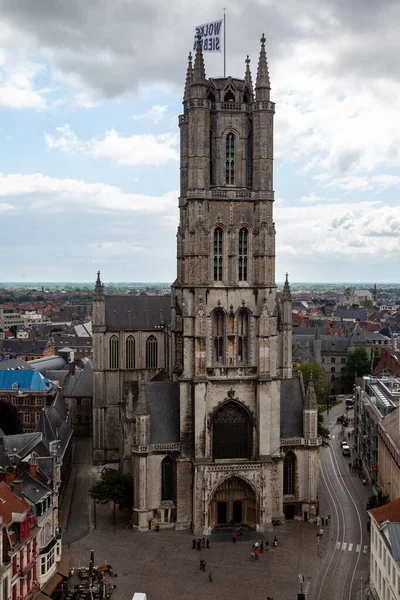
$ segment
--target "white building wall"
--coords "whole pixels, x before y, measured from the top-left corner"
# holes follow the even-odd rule
[[[371,529],[370,571],[370,581],[372,585],[372,589],[376,600],[397,600],[400,596],[400,564],[393,560],[385,534],[384,529],[379,530],[375,521],[372,518]]]

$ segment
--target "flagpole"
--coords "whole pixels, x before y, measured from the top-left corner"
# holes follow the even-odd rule
[[[224,8],[224,15],[223,22],[224,28],[223,26],[224,32],[224,79],[226,76],[226,8]]]

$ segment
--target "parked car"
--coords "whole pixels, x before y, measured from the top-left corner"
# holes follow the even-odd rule
[[[342,445],[342,454],[345,456],[349,456],[350,454],[350,448],[347,444],[343,444],[345,445]]]
[[[340,442],[340,447],[343,448],[344,446],[348,446],[347,442],[343,440]]]

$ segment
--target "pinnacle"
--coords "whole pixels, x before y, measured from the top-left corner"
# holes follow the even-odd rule
[[[202,45],[202,40],[200,31],[197,35],[196,50],[194,65],[193,74],[193,83],[200,84],[206,84],[206,80],[204,60],[203,56]]]
[[[282,294],[282,301],[290,301],[292,300],[291,295],[289,283],[288,278],[288,273],[286,273],[286,276]]]
[[[251,61],[248,55],[245,61],[246,65],[245,80],[245,82],[248,87],[250,92],[253,93],[253,88],[252,77],[250,67],[250,63]]]
[[[256,90],[265,88],[269,90],[270,88],[270,81],[266,54],[265,47],[265,43],[266,39],[263,33],[260,42],[261,40],[261,47],[258,65],[256,84]]]
[[[189,93],[190,87],[192,83],[193,77],[193,73],[192,56],[191,52],[189,52],[188,59],[188,64],[186,78],[184,93],[184,100],[187,100],[189,97]]]

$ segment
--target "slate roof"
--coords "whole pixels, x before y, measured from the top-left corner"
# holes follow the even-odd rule
[[[62,453],[64,452],[73,434],[73,429],[59,414],[57,410],[53,407],[49,409],[42,408],[36,428],[36,432],[41,432],[45,441],[49,444],[54,441],[59,440]]]
[[[13,521],[13,513],[24,513],[28,511],[30,507],[24,500],[18,498],[3,480],[0,484],[0,515],[3,519],[3,521],[6,525],[10,525]]]
[[[334,316],[338,316],[342,319],[353,319],[358,321],[361,320],[365,320],[367,317],[367,310],[359,309],[345,310],[339,309],[333,312]]]
[[[395,523],[387,523],[387,531],[388,533],[392,556],[395,561],[400,561],[400,521]]]
[[[328,353],[346,353],[349,346],[349,339],[347,338],[336,336],[330,336],[322,339],[322,351]]]
[[[0,370],[5,370],[9,369],[22,370],[20,369],[26,370],[30,370],[34,367],[30,366],[30,362],[25,361],[22,359],[18,358],[14,358],[12,359],[11,359],[0,361]]]
[[[150,414],[150,443],[171,443],[180,441],[180,413],[179,382],[161,381],[159,382],[148,382],[144,384],[144,391]]]
[[[381,422],[381,426],[385,429],[391,438],[394,443],[400,448],[400,407],[397,407],[385,417],[383,419]]]
[[[171,320],[171,296],[153,296],[141,295],[137,296],[117,295],[105,295],[105,318],[107,330],[125,330],[130,331],[153,330],[163,324],[165,326],[169,324]]]
[[[286,438],[303,437],[303,398],[300,379],[298,378],[294,378],[292,379],[283,379],[281,382],[281,389],[280,408],[281,412],[280,431],[281,438]]]
[[[357,323],[352,333],[350,334],[350,338],[351,342],[358,342],[367,343],[367,339],[366,334]]]
[[[316,325],[318,326],[308,327],[293,327],[293,334],[298,335],[314,336],[317,334],[316,333],[321,336],[326,336],[330,334],[326,328],[327,327],[323,327]]]
[[[24,391],[43,392],[48,392],[54,387],[49,380],[45,378],[36,370],[2,370],[0,373],[0,390],[9,391],[13,390],[13,384],[18,384],[18,390]]]
[[[30,476],[28,472],[26,472],[19,476],[17,481],[22,481],[22,492],[25,497],[31,502],[35,504],[39,502],[49,495],[50,489],[38,480]]]
[[[61,335],[55,336],[54,341],[54,348],[69,348],[73,349],[85,347],[90,349],[92,346],[92,338],[90,337],[66,336]]]
[[[18,339],[13,338],[9,339],[4,339],[2,345],[2,353],[19,354],[24,354],[29,352],[38,354],[42,354],[47,344],[48,340],[40,340],[38,339],[35,341],[24,339]]]
[[[36,446],[41,442],[43,437],[41,432],[30,432],[32,433],[27,433],[4,436],[3,439],[4,449],[7,456],[13,455],[20,459],[22,459],[29,455]]]
[[[400,522],[400,498],[397,499],[384,505],[368,511],[370,515],[374,518],[379,527],[384,521]]]
[[[44,374],[48,369],[55,370],[59,370],[63,369],[66,365],[65,359],[60,356],[55,355],[53,356],[48,356],[30,361],[30,365],[35,369]]]
[[[70,397],[74,398],[89,397],[93,397],[93,367],[91,361],[88,361],[83,370],[76,370],[74,375],[71,374],[66,378],[63,393],[64,397]]]

